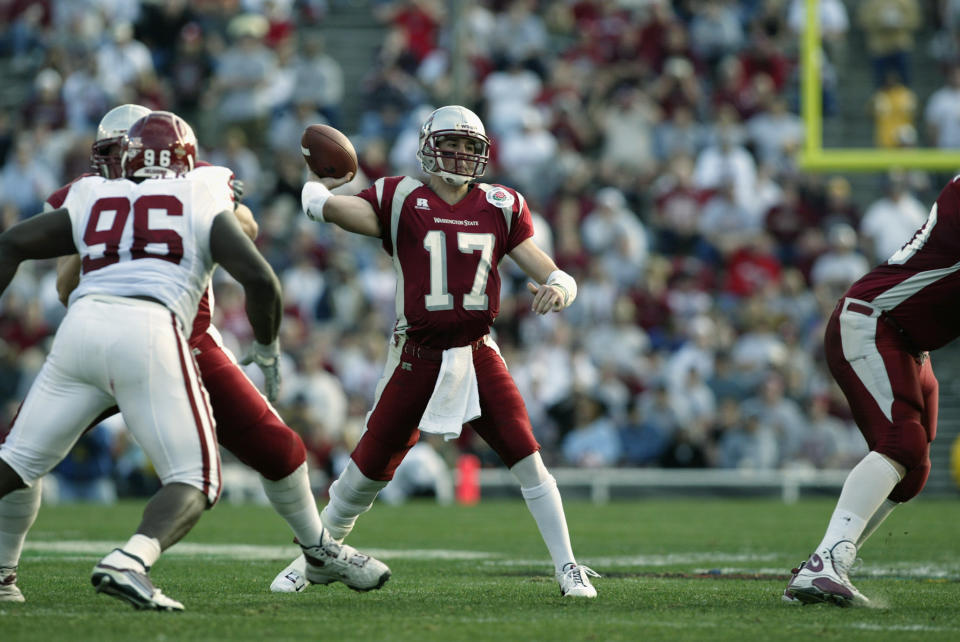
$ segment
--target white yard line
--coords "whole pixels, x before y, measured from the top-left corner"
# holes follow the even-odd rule
[[[777,566],[777,560],[786,559],[784,554],[737,554],[713,552],[689,552],[660,555],[605,556],[584,558],[583,562],[597,569],[642,569],[689,566],[684,572],[696,573],[783,575],[790,574],[787,565]],[[546,555],[539,558],[508,558],[497,552],[438,549],[399,549],[363,548],[364,552],[384,560],[455,561],[478,561],[487,566],[508,567],[540,566],[550,562]],[[296,545],[268,546],[233,544],[208,544],[181,542],[166,552],[164,556],[181,557],[287,561],[300,552]],[[942,580],[960,580],[960,563],[928,562],[887,562],[873,564],[867,563],[857,572],[856,577],[895,577]],[[34,559],[52,557],[78,556],[82,559],[98,559],[108,551],[123,544],[117,541],[68,540],[60,541],[28,541],[24,549]]]

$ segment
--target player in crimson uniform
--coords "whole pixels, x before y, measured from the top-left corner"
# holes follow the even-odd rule
[[[288,523],[300,542],[321,542],[322,528],[308,477],[305,448],[299,435],[285,424],[274,409],[239,367],[235,358],[223,345],[218,331],[211,323],[213,296],[212,285],[208,283],[200,300],[188,342],[208,394],[216,423],[218,442],[244,463],[259,473],[264,490],[273,507]],[[40,507],[40,483],[33,487],[17,491],[0,500],[0,518],[9,515],[8,526],[0,526],[0,601],[22,601],[23,597],[16,585],[16,569],[25,536]],[[130,125],[151,110],[135,105],[123,105],[110,111],[101,122],[91,156],[94,169],[105,178],[119,177],[119,142]],[[379,562],[352,549],[324,540],[335,560],[331,567],[347,566],[344,576],[318,572],[313,574],[313,580],[324,584],[337,579],[358,590],[378,589],[389,577],[389,570]],[[58,290],[64,303],[78,283],[80,272],[80,256],[74,255],[58,264]],[[245,234],[252,239],[256,237],[257,225],[247,207],[235,202],[235,214]],[[62,206],[72,186],[79,178],[55,191],[45,204],[51,210]],[[278,381],[267,375],[268,396],[274,397]],[[208,165],[198,160],[197,166]]]
[[[370,507],[422,430],[443,434],[452,439],[466,422],[493,448],[518,479],[524,497],[551,554],[563,596],[596,597],[588,576],[597,574],[574,559],[557,484],[543,464],[524,403],[488,331],[500,308],[498,263],[508,254],[537,284],[530,283],[534,311],[540,314],[560,310],[574,301],[577,284],[534,244],[530,211],[519,192],[503,186],[473,182],[483,174],[489,158],[489,142],[479,117],[462,106],[445,106],[433,112],[421,127],[418,157],[430,180],[425,184],[412,177],[384,177],[356,196],[332,195],[328,189],[348,181],[352,176],[308,182],[303,189],[303,208],[312,219],[331,222],[347,230],[381,239],[384,250],[392,257],[397,278],[396,321],[384,374],[377,387],[376,401],[348,465],[329,490],[330,500],[320,515],[326,529],[339,541],[349,534],[358,516]],[[296,562],[276,579],[297,572]]]
[[[870,603],[850,582],[847,574],[859,548],[898,504],[908,501],[922,491],[930,471],[929,447],[936,434],[939,389],[928,352],[942,347],[960,335],[960,309],[955,304],[960,292],[960,175],[943,188],[925,223],[899,251],[852,285],[838,303],[826,327],[825,350],[829,368],[847,398],[857,424],[871,451],[853,468],[845,482],[822,542],[798,569],[785,590],[784,599],[795,599],[806,603],[825,601],[841,605]]]
[[[183,610],[183,606],[154,587],[147,573],[163,551],[183,537],[220,495],[220,466],[214,424],[207,398],[183,334],[193,320],[203,288],[219,262],[240,282],[253,303],[246,309],[258,345],[275,346],[283,307],[278,279],[233,217],[233,195],[229,187],[230,170],[220,167],[195,168],[196,138],[183,120],[168,112],[151,112],[131,125],[122,148],[123,179],[88,176],[74,183],[62,208],[30,218],[0,235],[0,292],[7,287],[22,260],[79,253],[82,258],[83,274],[42,369],[37,375],[0,450],[0,497],[35,484],[65,456],[92,419],[112,405],[118,405],[130,430],[149,457],[163,485],[146,506],[141,523],[127,543],[105,556],[94,568],[90,579],[97,590],[144,609]],[[7,533],[8,515],[0,515],[0,531]]]

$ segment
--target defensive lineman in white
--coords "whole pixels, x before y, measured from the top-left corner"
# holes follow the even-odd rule
[[[0,447],[0,496],[35,483],[65,456],[87,425],[107,407],[118,405],[131,432],[149,457],[163,485],[147,505],[136,533],[124,546],[108,554],[94,568],[91,579],[98,592],[118,597],[141,609],[182,610],[183,606],[154,587],[147,573],[163,551],[183,537],[220,495],[220,465],[211,410],[187,341],[199,300],[217,262],[245,288],[257,363],[266,370],[276,367],[277,336],[281,315],[280,286],[274,273],[241,229],[234,215],[230,169],[215,167],[195,168],[197,140],[189,126],[172,112],[154,112],[132,124],[123,143],[122,167],[125,180],[85,177],[73,185],[63,208],[29,218],[0,235],[0,294],[7,287],[21,261],[80,253],[83,273],[47,359],[30,390],[5,442]]]

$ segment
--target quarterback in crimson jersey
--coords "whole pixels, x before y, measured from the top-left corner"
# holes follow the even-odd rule
[[[822,542],[794,574],[784,593],[784,599],[806,602],[826,601],[842,605],[870,603],[847,578],[859,548],[896,506],[920,494],[930,472],[929,446],[937,434],[938,386],[928,353],[960,336],[960,310],[955,303],[960,295],[960,177],[956,177],[942,190],[925,223],[904,246],[883,263],[854,283],[839,301],[825,328],[825,351],[830,371],[843,391],[870,451],[848,476]]]
[[[481,121],[472,111],[460,106],[448,106],[435,110],[421,126],[418,156],[428,182],[409,177],[384,177],[356,196],[332,195],[328,189],[347,182],[353,175],[307,182],[301,195],[305,212],[315,220],[331,222],[347,230],[381,239],[384,250],[392,257],[396,276],[396,321],[387,361],[364,432],[344,471],[329,489],[330,501],[320,515],[327,530],[340,541],[348,535],[359,515],[368,510],[422,430],[456,437],[466,421],[493,448],[518,479],[524,497],[552,557],[562,596],[596,597],[589,576],[596,573],[576,561],[572,551],[561,500],[555,481],[543,464],[524,403],[489,333],[499,308],[500,283],[497,265],[507,254],[537,283],[529,283],[535,313],[543,314],[570,306],[576,295],[576,283],[534,244],[530,211],[522,195],[508,187],[473,182],[486,171],[490,144]],[[276,579],[296,574],[296,562]]]

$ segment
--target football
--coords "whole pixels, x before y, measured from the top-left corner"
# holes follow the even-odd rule
[[[355,149],[350,141],[342,132],[330,126],[321,124],[315,124],[307,127],[301,137],[301,150],[307,165],[317,176],[339,178],[350,172],[357,173],[358,161]]]

